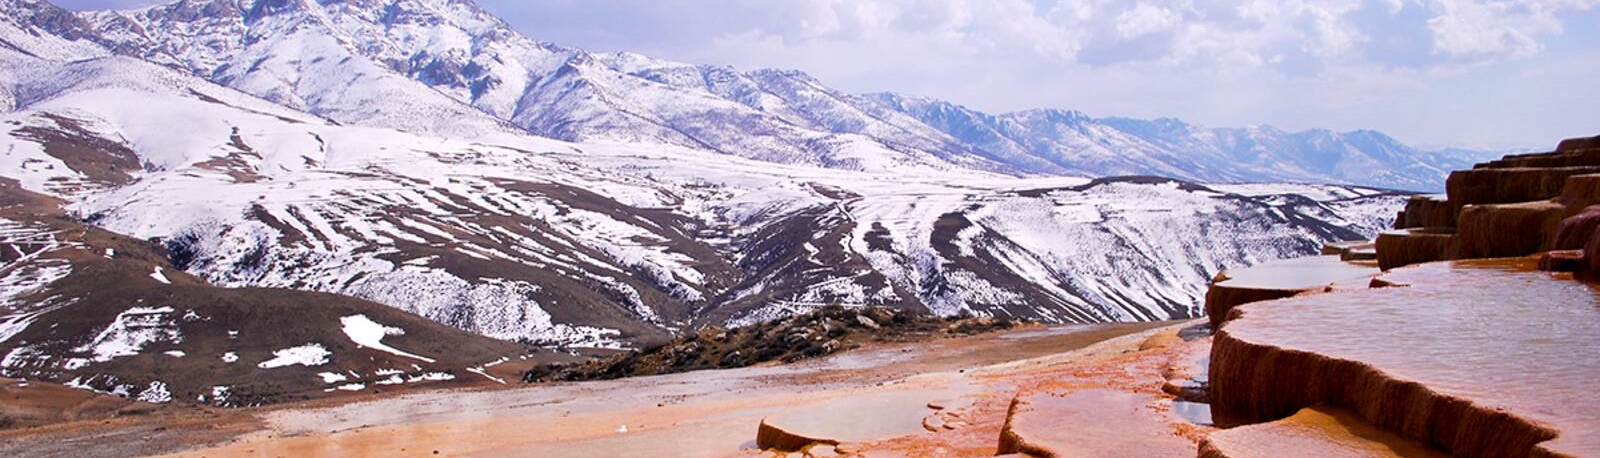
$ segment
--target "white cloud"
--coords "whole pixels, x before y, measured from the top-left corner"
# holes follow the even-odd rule
[[[1434,38],[1433,51],[1438,54],[1471,59],[1490,59],[1533,55],[1542,49],[1539,37],[1561,34],[1564,28],[1561,15],[1567,11],[1589,9],[1600,3],[1592,0],[1539,0],[1505,1],[1435,0],[1429,5],[1438,15],[1426,22]]]
[[[1168,29],[1180,21],[1180,17],[1174,12],[1168,9],[1144,3],[1140,3],[1132,9],[1123,11],[1118,15],[1115,29],[1119,38],[1125,39],[1137,37]]]

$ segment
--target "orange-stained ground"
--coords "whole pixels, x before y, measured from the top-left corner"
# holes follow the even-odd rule
[[[69,422],[29,429],[0,431],[0,456],[139,456],[167,454],[188,457],[302,457],[325,456],[362,457],[453,456],[608,457],[612,456],[717,457],[773,453],[755,450],[756,429],[763,418],[826,430],[833,420],[885,419],[885,423],[839,429],[852,433],[841,447],[812,447],[813,455],[860,454],[866,456],[994,456],[1010,402],[1018,393],[1061,392],[1093,387],[1139,393],[1152,401],[1133,417],[1193,443],[1205,429],[1168,412],[1171,398],[1160,390],[1168,377],[1185,371],[1208,344],[1205,337],[1186,342],[1175,334],[1193,324],[1168,322],[1055,328],[1033,327],[1008,332],[922,343],[871,347],[811,362],[605,381],[495,388],[415,391],[275,408],[161,412],[136,418]]]

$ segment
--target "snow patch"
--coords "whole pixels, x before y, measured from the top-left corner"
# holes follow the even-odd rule
[[[147,345],[154,343],[182,343],[182,336],[176,325],[167,315],[175,311],[170,307],[133,307],[117,315],[113,322],[89,343],[74,349],[78,352],[89,352],[93,355],[89,359],[95,362],[105,362],[117,357],[138,355]]]
[[[318,366],[328,363],[328,358],[332,354],[320,344],[314,343],[303,345],[274,351],[275,358],[259,363],[258,367],[264,369],[271,369],[293,365]]]
[[[152,403],[169,403],[172,399],[172,395],[164,382],[158,381],[153,381],[143,390],[139,393],[135,399],[141,402]]]
[[[153,271],[150,275],[151,278],[161,283],[170,285],[171,281],[164,275],[162,266],[156,266]]]
[[[358,314],[340,318],[343,332],[355,343],[360,346],[422,361],[429,363],[435,363],[434,359],[413,354],[394,348],[382,343],[382,339],[387,336],[405,335],[405,331],[401,328],[382,325],[363,315]]]

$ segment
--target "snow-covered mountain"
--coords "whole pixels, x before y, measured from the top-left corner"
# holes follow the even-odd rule
[[[1422,191],[1442,189],[1447,171],[1465,167],[1494,154],[1474,151],[1425,151],[1407,146],[1377,131],[1363,130],[1340,133],[1324,130],[1289,132],[1266,126],[1243,128],[1205,128],[1169,118],[1146,120],[1122,118],[1095,118],[1076,111],[1044,109],[993,115],[944,101],[879,92],[863,97],[908,115],[982,150],[1006,152],[1013,157],[1032,157],[1045,163],[1026,168],[1044,173],[1085,173],[1097,176],[1136,174],[1156,175],[1211,182],[1255,182],[1272,181],[1346,183]]]
[[[680,87],[658,80],[678,64],[658,63],[634,56],[598,55],[530,40],[467,0],[185,0],[133,11],[84,13],[84,17],[119,51],[178,68],[266,99],[344,122],[458,135],[489,129],[496,122],[507,122],[537,135],[566,140],[648,141],[702,149],[766,161],[881,170],[910,166],[951,168],[947,152],[888,143],[871,136],[797,124],[699,88]],[[975,158],[958,158],[957,164],[993,168],[1000,167]],[[432,87],[427,95],[406,86]],[[470,107],[478,113],[460,113]]]
[[[675,63],[627,53],[595,54],[529,39],[468,0],[183,0],[137,10],[82,13],[82,17],[113,50],[178,68],[272,101],[344,122],[454,135],[494,129],[502,122],[541,136],[572,141],[611,141],[663,143],[772,162],[861,170],[972,169],[1008,174],[1086,176],[1141,174],[1201,181],[1284,181],[1343,183],[1430,191],[1441,187],[1444,171],[1475,159],[1412,149],[1376,132],[1284,132],[1272,128],[1206,129],[1171,120],[1095,119],[1074,111],[1040,109],[992,116],[941,101],[889,94],[854,95],[841,93],[798,71],[740,71],[726,67]],[[436,94],[412,90],[416,84],[431,87]]]
[[[552,344],[608,346],[662,337],[690,325],[742,322],[832,303],[893,305],[1080,322],[1191,316],[1204,280],[1223,267],[1306,253],[1321,241],[1369,235],[1377,229],[1343,206],[1353,202],[1393,204],[1399,197],[1352,188],[1289,187],[1279,195],[1318,194],[1315,198],[1266,197],[1161,180],[1016,179],[963,171],[914,176],[770,164],[665,144],[572,144],[515,134],[485,135],[466,140],[340,125],[138,60],[113,56],[64,63],[18,56],[32,61],[7,76],[22,103],[6,116],[7,174],[28,189],[68,199],[67,208],[101,228],[166,243],[176,265],[222,286],[268,286],[334,292],[370,299],[484,335]],[[1175,234],[1222,234],[1202,239]]]
[[[0,176],[67,213],[75,231],[105,231],[159,244],[127,280],[158,295],[169,287],[146,270],[170,268],[193,286],[271,297],[284,289],[336,294],[346,311],[379,304],[428,320],[497,339],[562,348],[617,348],[658,342],[698,326],[744,324],[830,305],[871,305],[1078,323],[1196,316],[1203,286],[1220,269],[1314,252],[1325,241],[1371,237],[1399,206],[1405,195],[1371,188],[1334,185],[1207,185],[1156,177],[1085,178],[1088,163],[1057,162],[1034,148],[1086,138],[1107,138],[1096,161],[1115,173],[1235,173],[1219,180],[1249,179],[1245,172],[1155,147],[1118,156],[1119,144],[1157,145],[1116,122],[1056,111],[995,117],[971,111],[928,111],[899,98],[842,94],[799,72],[753,71],[669,63],[629,54],[595,55],[528,40],[465,0],[188,0],[132,11],[71,14],[34,0],[0,0]],[[76,247],[0,268],[0,354],[33,355],[0,363],[0,370],[58,379],[92,378],[122,366],[63,366],[131,309],[105,297],[72,299],[87,277],[44,275],[58,258],[78,263],[95,250]],[[1053,141],[1012,139],[1019,132],[1058,134]],[[286,326],[279,320],[237,322],[237,326]],[[78,326],[47,332],[44,327],[68,319]],[[330,320],[305,335],[337,331]],[[20,254],[34,235],[9,242]],[[959,125],[957,115],[986,121]]]

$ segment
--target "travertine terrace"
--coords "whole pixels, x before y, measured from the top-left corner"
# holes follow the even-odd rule
[[[1564,140],[1554,152],[1516,155],[1476,165],[1473,169],[1453,172],[1448,178],[1446,196],[1414,196],[1396,219],[1396,230],[1384,233],[1377,239],[1378,259],[1384,269],[1422,262],[1457,259],[1526,256],[1554,249],[1560,223],[1600,201],[1600,141],[1598,137]]]
[[[1378,269],[1370,262],[1347,262],[1341,259],[1345,254],[1338,253],[1326,255],[1270,262],[1247,269],[1221,273],[1206,293],[1206,310],[1213,328],[1219,327],[1233,307],[1247,303],[1290,297],[1333,290],[1336,286],[1365,285],[1368,279],[1378,274]],[[1361,248],[1351,245],[1341,249],[1346,253]]]
[[[1372,287],[1233,306],[1216,332],[1211,356],[1209,397],[1216,413],[1254,424],[1214,434],[1201,445],[1201,457],[1280,456],[1287,446],[1309,456],[1400,456],[1537,457],[1600,456],[1600,424],[1592,413],[1600,364],[1600,293],[1593,282],[1600,250],[1600,195],[1600,137],[1566,140],[1554,152],[1511,156],[1451,174],[1446,196],[1413,198],[1396,220],[1397,230],[1381,234],[1376,243],[1377,260],[1388,272],[1371,280]]]

